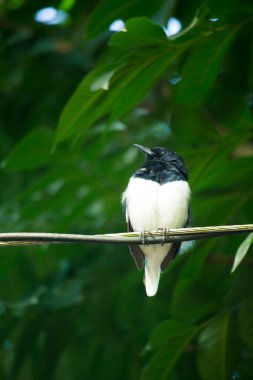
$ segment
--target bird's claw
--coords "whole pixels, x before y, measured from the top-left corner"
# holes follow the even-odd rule
[[[159,231],[163,232],[163,241],[161,243],[162,247],[166,242],[166,233],[170,232],[169,231],[169,228],[165,228],[167,227],[163,228],[158,228],[157,231]]]
[[[146,232],[143,228],[140,232],[140,238],[143,245],[146,245],[145,239],[146,235]]]

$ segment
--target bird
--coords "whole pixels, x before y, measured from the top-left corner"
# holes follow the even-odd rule
[[[190,207],[189,207],[191,192],[188,181],[188,173],[183,160],[178,154],[163,147],[158,147],[148,148],[138,144],[133,145],[143,152],[146,156],[141,168],[134,172],[130,179],[126,188],[122,195],[122,202],[125,212],[126,220],[129,232],[136,231],[141,231],[164,230],[172,228],[182,228],[188,226],[190,222]],[[139,270],[144,269],[144,282],[147,296],[152,297],[157,293],[160,276],[160,274],[166,270],[172,259],[179,253],[181,242],[150,245],[145,244],[145,239],[143,245],[129,245],[130,251]]]

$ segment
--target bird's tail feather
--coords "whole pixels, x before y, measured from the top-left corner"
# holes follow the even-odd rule
[[[153,268],[155,267],[152,268],[146,264],[145,267],[145,273],[144,282],[146,290],[146,292],[149,297],[154,296],[157,292],[160,277],[161,269],[160,271],[160,266]]]

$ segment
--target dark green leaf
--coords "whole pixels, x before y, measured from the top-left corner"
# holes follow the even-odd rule
[[[221,68],[221,64],[228,49],[232,42],[235,35],[235,30],[231,29],[212,34],[202,39],[191,51],[182,71],[182,78],[183,78],[178,87],[177,101],[178,103],[195,105],[201,102],[204,98],[214,82]]]
[[[24,139],[19,142],[6,159],[3,165],[5,169],[12,170],[32,170],[48,163],[53,160],[52,150],[54,135],[52,131],[48,129],[43,128],[39,128],[33,130],[30,134],[26,135]]]
[[[85,77],[73,95],[64,109],[61,115],[56,136],[56,140],[59,142],[78,132],[80,128],[85,128],[101,116],[104,110],[102,107],[97,107],[97,103],[101,98],[104,91],[107,91],[110,85],[109,83],[113,72],[119,66],[114,64],[112,65],[106,65],[95,70]]]
[[[131,110],[132,107],[140,102],[147,93],[149,91],[150,87],[154,85],[155,81],[162,75],[172,62],[176,59],[179,54],[179,51],[172,51],[159,54],[159,53],[153,57],[151,56],[144,62],[139,64],[132,68],[131,72],[123,79],[121,83],[118,83],[118,87],[116,91],[119,96],[115,96],[115,100],[112,104],[112,119],[116,119],[121,117]]]
[[[128,21],[125,26],[125,30],[117,33],[113,35],[109,43],[111,46],[126,50],[139,47],[141,46],[145,47],[152,46],[158,46],[162,43],[166,43],[169,44],[169,40],[168,40],[164,31],[162,27],[149,21],[148,19],[144,18],[135,18]]]
[[[214,292],[206,286],[203,282],[196,280],[186,279],[182,279],[177,285],[174,291],[173,296],[171,310],[172,316],[176,319],[185,321],[190,322],[195,322],[200,320],[204,317],[211,315],[219,308],[219,300]]]
[[[69,307],[77,304],[82,301],[82,296],[81,291],[83,284],[82,279],[77,278],[69,280],[56,286],[49,289],[41,296],[39,301],[42,305],[52,309],[60,309]]]
[[[252,292],[253,282],[252,269],[250,265],[240,265],[231,277],[230,282],[230,286],[225,299],[225,305],[228,307],[237,307],[244,300],[250,296]]]
[[[24,320],[24,323],[17,339],[13,360],[11,372],[13,378],[15,378],[28,358],[30,354],[34,351],[36,346],[38,337],[43,329],[46,322],[47,318],[45,311],[41,311],[33,309],[29,313]]]
[[[110,24],[114,21],[118,19],[122,19],[125,21],[132,17],[144,16],[144,15],[148,16],[152,14],[159,7],[160,1],[150,0],[144,5],[142,0],[130,0],[126,2],[122,2],[117,0],[103,0],[100,4],[96,6],[95,10],[91,16],[89,20],[87,31],[89,37],[93,37],[103,32],[108,31]]]
[[[238,316],[238,320],[239,332],[241,337],[246,344],[253,350],[253,298],[251,294],[245,301],[244,301],[239,311]]]
[[[230,314],[227,312],[215,320],[210,322],[202,331],[199,336],[198,343],[198,358],[197,356],[199,371],[203,380],[227,380],[231,378],[231,355],[233,351],[232,347],[230,347],[231,321]]]
[[[69,137],[75,133],[82,135],[86,129],[101,118],[109,113],[111,114],[111,121],[121,117],[140,101],[141,101],[155,81],[159,78],[170,64],[175,60],[180,51],[168,51],[162,52],[157,51],[155,55],[149,57],[144,61],[131,62],[126,66],[118,65],[109,65],[96,70],[86,77],[76,91],[65,108],[61,116],[56,137],[58,142],[63,140]]]
[[[192,327],[181,322],[175,319],[170,319],[172,320],[167,320],[161,323],[157,326],[156,327],[151,336],[148,343],[147,348],[147,349],[152,350],[157,350],[166,344],[167,344],[168,338],[174,335],[178,335],[179,331],[182,332],[182,331],[187,332],[191,331]]]
[[[154,333],[154,335],[151,339],[151,348],[152,346],[152,341],[155,348],[161,344],[162,346],[149,362],[147,366],[144,370],[141,379],[144,380],[154,380],[158,379],[163,380],[167,379],[180,355],[186,348],[189,343],[197,333],[200,329],[197,327],[190,327],[173,321],[169,321],[157,328],[159,329]],[[164,339],[162,336],[163,333],[168,339]]]
[[[223,1],[222,3],[218,0],[209,0],[208,4],[213,15],[213,17],[217,17],[223,19],[223,20],[230,16],[230,18],[236,15],[239,16],[241,12],[247,14],[251,14],[253,13],[253,9],[252,4],[250,1],[246,0],[239,0]]]

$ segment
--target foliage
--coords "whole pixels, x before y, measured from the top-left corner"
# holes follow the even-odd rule
[[[67,0],[49,2],[62,18],[47,24],[36,21],[36,12],[48,6],[48,2],[29,2],[25,0],[11,0],[1,5],[0,22],[1,49],[0,76],[1,91],[0,116],[1,187],[0,228],[2,232],[30,231],[82,233],[99,233],[120,232],[126,229],[119,196],[126,186],[128,179],[143,159],[131,144],[138,143],[149,146],[167,146],[180,152],[189,168],[194,225],[214,225],[252,223],[253,198],[252,179],[253,150],[252,139],[252,64],[253,50],[252,37],[253,5],[248,0],[148,1],[135,0],[126,2],[105,0],[99,2]],[[191,252],[178,257],[163,276],[157,296],[150,299],[146,297],[142,283],[142,274],[136,270],[125,246],[64,245],[60,246],[5,248],[0,249],[1,347],[0,377],[4,379],[140,379],[201,380],[251,379],[253,368],[253,304],[252,239],[250,235],[241,246],[243,237],[230,237],[199,242]],[[181,21],[182,31],[168,38],[163,28],[173,16]],[[109,33],[109,25],[117,19],[124,19],[125,30]],[[236,251],[237,257],[231,274]]]

